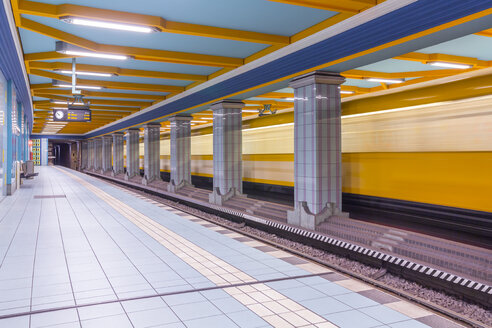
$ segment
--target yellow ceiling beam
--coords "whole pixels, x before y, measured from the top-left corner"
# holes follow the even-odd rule
[[[197,65],[219,67],[231,67],[235,68],[243,65],[243,59],[239,58],[209,55],[181,52],[162,50],[131,47],[112,45],[100,44],[39,23],[21,16],[18,26],[22,28],[62,41],[84,48],[91,51],[105,53],[132,56],[135,60],[140,60],[166,62],[181,64]],[[32,60],[32,57],[39,58],[44,56],[41,54],[31,55],[33,56],[25,58],[25,60]]]
[[[207,75],[186,74],[141,70],[128,69],[110,66],[91,65],[81,64],[76,64],[77,71],[87,72],[106,73],[121,76],[143,77],[148,78],[155,78],[176,80],[197,81],[207,81]],[[72,70],[72,63],[54,62],[46,62],[34,61],[29,63],[28,73],[30,69],[59,70]]]
[[[77,85],[98,86],[112,89],[135,90],[149,91],[164,92],[171,92],[175,93],[184,91],[186,89],[180,86],[176,86],[153,84],[134,83],[126,82],[107,81],[97,80],[77,79]],[[54,73],[53,72],[35,69],[30,69],[30,74],[36,75],[61,81],[71,84],[72,80],[70,76]]]
[[[24,60],[28,66],[32,61],[47,60],[52,60],[70,58],[79,57],[77,56],[67,55],[59,53],[55,51],[49,51],[51,52],[32,53],[28,54],[24,54]]]
[[[112,106],[133,107],[139,108],[141,107],[148,106],[152,103],[149,102],[131,101],[107,100],[101,99],[92,99],[84,98],[84,100],[88,101],[92,105],[108,105]],[[49,102],[51,101],[40,100],[42,101],[33,101],[33,104],[53,104]],[[71,99],[69,98],[58,97],[56,98],[50,98],[53,99],[64,101],[71,101]]]
[[[94,106],[90,106],[91,109],[100,110],[107,110],[122,111],[132,112],[137,112],[141,109],[129,107],[116,107],[110,106],[96,105]],[[34,105],[34,109],[38,109],[51,110],[53,106],[54,107],[66,107],[65,105],[57,104],[51,104],[49,105]]]
[[[437,61],[453,63],[471,65],[476,68],[484,68],[492,66],[492,61],[488,61],[478,60],[477,58],[461,56],[450,55],[438,53],[429,54],[414,52],[394,57],[394,59],[413,61],[421,62],[425,64],[429,62]]]
[[[81,90],[81,94],[88,97],[94,97],[115,98],[138,99],[145,99],[157,101],[165,100],[168,96],[158,95],[139,94],[133,93],[123,93],[105,92],[95,91]],[[70,90],[55,88],[51,85],[47,88],[38,88],[34,89],[33,94],[35,96],[46,97],[43,95],[52,95],[50,94],[72,96],[72,91]]]
[[[375,0],[362,1],[358,0],[268,0],[270,1],[293,5],[313,8],[338,12],[350,13],[355,14],[376,5],[378,2]]]
[[[349,70],[341,73],[341,75],[347,78],[356,79],[363,79],[372,77],[375,78],[389,78],[387,79],[396,78],[404,78],[427,77],[440,77],[452,74],[461,73],[473,70],[473,69],[461,70],[463,69],[440,69],[425,71],[398,72],[389,73],[383,72],[368,71],[362,70],[355,70]]]
[[[111,10],[68,4],[55,5],[30,1],[19,0],[17,7],[18,13],[54,18],[58,19],[64,16],[70,16],[97,20],[108,21],[153,27],[157,28],[163,32],[173,33],[233,40],[266,44],[275,44],[286,45],[290,42],[289,37],[278,35],[217,27],[178,22],[166,20],[161,17],[134,13]]]
[[[492,37],[492,28],[487,30],[486,30],[476,33],[475,34],[477,35],[489,37]]]

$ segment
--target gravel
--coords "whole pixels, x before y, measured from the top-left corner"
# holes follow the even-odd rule
[[[187,212],[217,223],[226,226],[231,227],[251,235],[259,237],[270,241],[276,244],[285,246],[309,256],[340,267],[354,273],[368,277],[372,277],[380,269],[365,264],[299,243],[278,236],[264,231],[227,220],[215,215],[207,213],[185,205],[144,192],[139,190],[131,189],[133,191],[164,204],[181,209]],[[429,288],[389,273],[387,273],[377,280],[395,290],[401,290],[447,309],[454,311],[462,316],[486,325],[492,328],[492,311],[480,305],[469,302],[444,292]]]

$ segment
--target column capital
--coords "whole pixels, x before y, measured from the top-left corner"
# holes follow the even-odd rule
[[[190,121],[194,118],[190,115],[176,115],[169,118],[170,123],[171,122],[180,121]]]
[[[112,136],[110,135],[104,135],[100,137],[103,139],[104,139],[107,138],[105,139],[112,138]]]
[[[145,128],[154,128],[159,127],[160,129],[161,125],[159,122],[149,122],[151,123],[147,123],[142,126]]]
[[[138,128],[129,128],[124,131],[129,133],[132,132],[140,132],[140,129]]]
[[[124,135],[124,132],[114,132],[110,135]]]
[[[296,77],[289,83],[289,87],[296,88],[304,87],[305,86],[315,84],[322,84],[339,85],[345,82],[345,78],[338,73],[325,71],[315,71]]]
[[[226,100],[221,100],[212,104],[210,108],[213,110],[220,109],[242,109],[245,105],[241,100],[225,99]]]

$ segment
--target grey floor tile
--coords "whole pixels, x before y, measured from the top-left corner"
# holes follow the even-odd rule
[[[227,316],[236,323],[239,327],[244,328],[255,328],[269,326],[267,322],[254,313],[248,310],[249,311],[245,311],[230,313]]]
[[[217,315],[221,314],[221,311],[216,308],[211,302],[207,301],[203,302],[199,302],[179,305],[175,306],[171,306],[172,309],[176,314],[182,321],[189,320]]]
[[[133,326],[128,318],[125,314],[120,314],[118,315],[110,315],[93,319],[87,320],[82,320],[81,323],[82,328],[133,328]]]
[[[120,303],[107,303],[109,304],[104,304],[91,306],[87,306],[78,308],[78,312],[79,314],[80,320],[88,320],[102,317],[119,315],[125,313]]]
[[[147,310],[135,312],[127,313],[131,321],[135,328],[156,326],[166,324],[180,322],[179,318],[168,308],[156,308],[158,309]]]
[[[394,310],[383,305],[378,305],[376,306],[369,307],[358,309],[362,312],[381,322],[385,324],[389,324],[396,323],[402,321],[410,320],[410,318]]]
[[[327,315],[324,315],[325,318],[336,325],[341,328],[370,328],[377,327],[382,325],[382,323],[378,321],[363,313],[356,310],[352,310],[350,311],[340,312]]]
[[[7,319],[4,319],[0,320],[0,328],[29,328],[29,316],[24,316],[20,317],[16,317]]]
[[[191,328],[217,327],[225,328],[234,327],[239,327],[233,321],[226,316],[224,315],[217,315],[219,316],[214,316],[185,321],[184,324],[185,322],[186,327]]]

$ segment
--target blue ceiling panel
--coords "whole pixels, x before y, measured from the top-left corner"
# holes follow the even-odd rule
[[[105,44],[136,47],[151,49],[196,53],[201,54],[222,56],[244,58],[269,46],[268,45],[213,38],[206,38],[197,36],[169,33],[143,33],[129,32],[107,29],[75,25],[66,23],[57,19],[27,15],[23,15],[27,18],[40,23],[98,43]]]
[[[441,53],[459,56],[472,57],[487,61],[492,60],[492,38],[490,37],[475,35],[469,35],[464,37],[459,38],[422,49],[417,51],[424,53]]]
[[[388,59],[376,63],[359,67],[357,69],[370,71],[391,73],[400,72],[423,71],[435,70],[444,68],[434,66],[420,63],[419,62],[403,60],[392,59]]]
[[[305,7],[289,5],[263,0],[216,0],[212,1],[196,0],[147,0],[139,4],[132,0],[120,0],[116,1],[106,0],[71,0],[70,3],[85,6],[123,11],[142,14],[160,16],[168,20],[226,28],[230,28],[289,36],[299,32],[336,14],[335,12]],[[67,3],[67,0],[41,0],[40,2],[55,4]]]

